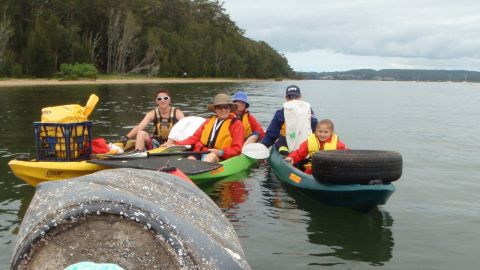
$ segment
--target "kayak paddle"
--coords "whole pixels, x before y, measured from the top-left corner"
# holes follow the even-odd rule
[[[180,155],[184,156],[184,155],[203,154],[207,154],[211,152],[209,151],[185,151],[181,152],[161,152],[157,153],[143,152],[147,154],[147,157],[154,156],[176,156]]]
[[[266,146],[260,143],[250,143],[243,146],[242,151],[243,154],[250,158],[257,159],[265,159],[269,157],[270,153]]]

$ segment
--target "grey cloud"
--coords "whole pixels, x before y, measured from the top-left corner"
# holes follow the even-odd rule
[[[247,36],[259,40],[264,40],[281,52],[288,53],[316,50],[325,50],[348,55],[436,59],[479,58],[480,38],[476,36],[480,33],[480,2],[463,0],[457,1],[426,0],[414,1],[382,1],[378,0],[364,1],[303,1],[227,0],[225,6],[232,17],[246,32]]]

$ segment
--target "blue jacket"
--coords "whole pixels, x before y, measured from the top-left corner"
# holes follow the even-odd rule
[[[282,108],[275,112],[274,116],[270,124],[267,129],[264,137],[261,142],[263,144],[268,147],[272,145],[277,141],[276,145],[278,146],[282,145],[286,146],[287,145],[285,137],[280,135],[280,131],[285,121],[284,114],[284,109]],[[318,122],[318,121],[312,109],[311,122],[311,127],[313,133]]]

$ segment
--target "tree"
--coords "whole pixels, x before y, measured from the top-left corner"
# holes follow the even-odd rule
[[[110,11],[108,33],[108,52],[107,72],[111,73],[112,72],[125,74],[128,70],[128,60],[133,54],[136,47],[136,36],[140,31],[140,26],[137,21],[134,14],[130,11],[117,10],[113,9]]]
[[[26,47],[25,60],[25,74],[30,76],[39,77],[51,77],[55,71],[54,68],[54,57],[52,53],[52,48],[50,40],[48,37],[49,32],[42,21],[38,21],[34,26],[28,39]]]
[[[10,39],[13,34],[13,29],[11,26],[10,21],[7,17],[7,14],[5,10],[2,17],[0,20],[0,66],[3,66],[4,64],[6,53],[7,45]]]
[[[0,52],[9,66],[23,66],[28,76],[51,76],[57,72],[61,64],[86,63],[94,64],[103,73],[141,73],[147,76],[177,76],[187,72],[189,76],[232,77],[258,77],[262,78],[287,76],[292,72],[287,60],[264,42],[258,42],[244,37],[244,31],[237,26],[225,11],[222,3],[216,0],[50,0],[4,0],[5,9],[9,11],[0,20],[0,30],[8,30],[0,33]]]

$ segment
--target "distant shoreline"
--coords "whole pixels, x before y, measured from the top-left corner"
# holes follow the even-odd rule
[[[240,79],[218,78],[148,78],[136,79],[132,78],[118,79],[113,79],[81,80],[71,80],[43,79],[10,79],[0,80],[0,87],[10,87],[33,86],[78,85],[95,85],[118,84],[145,84],[178,83],[221,83],[242,82],[263,81],[267,80],[253,79]]]

